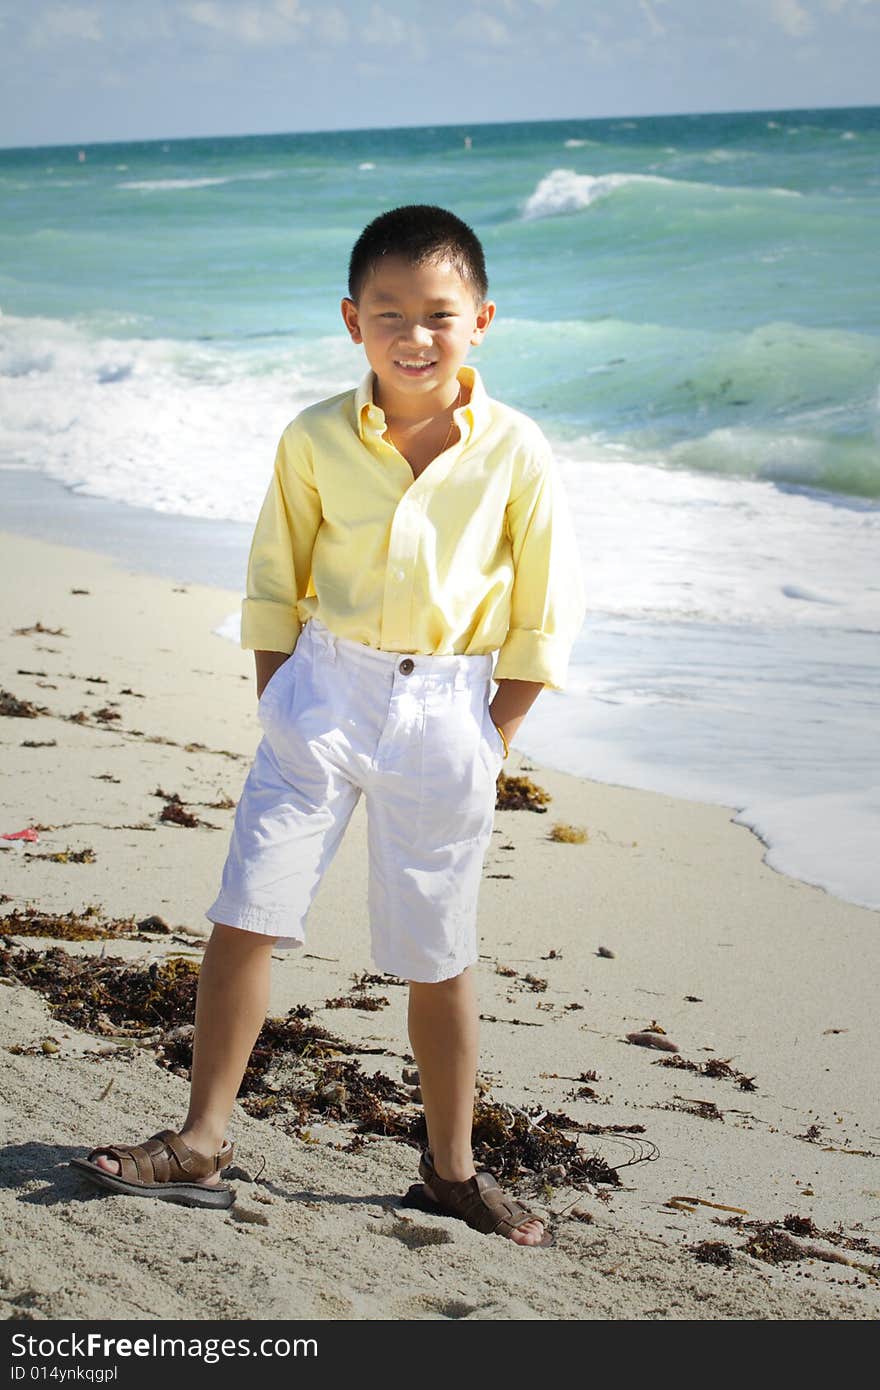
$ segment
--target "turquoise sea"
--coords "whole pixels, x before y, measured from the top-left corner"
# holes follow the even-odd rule
[[[880,907],[877,634],[880,629],[880,339],[877,238],[880,203],[880,107],[259,136],[0,151],[0,470],[26,469],[59,482],[80,501],[81,535],[89,534],[89,497],[141,509],[145,534],[156,512],[241,527],[226,583],[241,584],[247,536],[265,490],[278,433],[302,405],[356,383],[365,363],[344,332],[339,312],[351,244],[378,211],[405,202],[442,203],[466,219],[483,239],[498,317],[473,359],[491,393],[535,416],[555,445],[581,536],[591,606],[565,693],[541,699],[521,732],[524,749],[584,775],[729,804],[768,842],[770,863],[857,901]],[[39,534],[40,507],[27,523]]]

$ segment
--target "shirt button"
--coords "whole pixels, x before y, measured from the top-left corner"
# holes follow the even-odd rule
[[[406,576],[406,572],[402,569],[398,569],[396,572],[396,577],[399,581],[403,581]]]
[[[399,665],[399,671],[406,675],[410,674],[414,668],[414,661],[408,657],[402,660]]]

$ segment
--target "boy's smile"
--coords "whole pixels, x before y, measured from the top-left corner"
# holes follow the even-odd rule
[[[377,381],[374,399],[392,419],[418,421],[447,409],[457,400],[459,386],[457,375],[471,345],[480,344],[496,310],[491,300],[477,306],[471,285],[448,259],[413,265],[400,256],[387,256],[372,271],[364,283],[357,306],[349,297],[342,300],[342,314],[353,342],[362,344]]]

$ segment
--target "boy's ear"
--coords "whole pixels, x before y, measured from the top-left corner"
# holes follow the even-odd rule
[[[358,345],[363,341],[359,323],[358,310],[353,300],[345,296],[341,302],[341,310],[344,321],[353,342]]]
[[[481,343],[495,315],[497,305],[492,301],[485,301],[477,310],[475,328],[470,340],[471,345],[477,345]]]

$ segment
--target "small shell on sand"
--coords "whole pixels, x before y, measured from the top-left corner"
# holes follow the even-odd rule
[[[626,1035],[627,1042],[636,1045],[664,1051],[677,1053],[680,1049],[667,1036],[653,1032],[647,1031],[631,1032]]]

